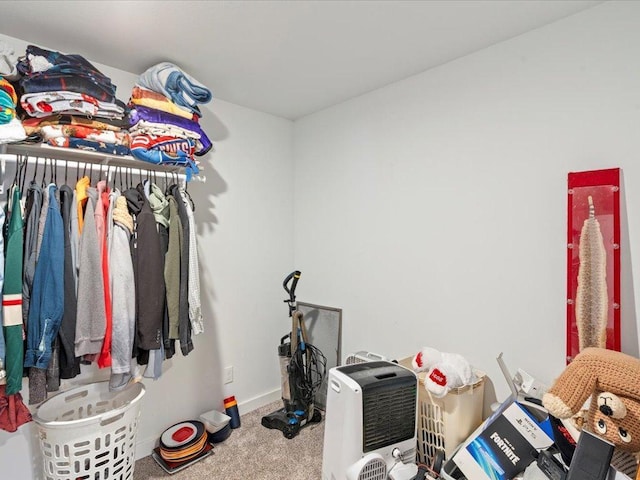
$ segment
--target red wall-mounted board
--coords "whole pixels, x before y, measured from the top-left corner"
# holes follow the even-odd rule
[[[606,348],[617,351],[621,350],[620,330],[620,168],[568,173],[567,284],[567,298],[566,339],[567,351],[566,360],[569,364],[580,351],[579,333],[576,318],[576,307],[578,283],[581,262],[579,252],[582,228],[589,215],[589,196],[598,223],[606,256],[606,296],[607,301],[606,316]]]

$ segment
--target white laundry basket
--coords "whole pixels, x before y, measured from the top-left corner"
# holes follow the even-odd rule
[[[48,399],[39,406],[33,418],[38,427],[40,444],[44,462],[44,480],[131,480],[133,476],[135,456],[135,441],[140,410],[140,401],[146,391],[142,383],[134,383],[122,391],[110,392],[108,382],[99,382],[71,389]]]

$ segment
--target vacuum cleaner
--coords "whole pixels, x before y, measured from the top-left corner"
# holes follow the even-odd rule
[[[293,439],[305,425],[322,421],[321,412],[314,407],[314,397],[323,380],[326,373],[326,358],[319,349],[309,343],[302,313],[297,308],[295,290],[301,275],[300,271],[296,270],[288,275],[283,282],[283,286],[288,295],[284,302],[288,303],[290,317],[292,321],[291,331],[282,337],[277,349],[280,366],[283,407],[263,417],[260,423],[266,428],[280,430],[286,439]]]

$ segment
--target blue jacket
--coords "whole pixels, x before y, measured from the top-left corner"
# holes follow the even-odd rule
[[[24,366],[46,369],[51,357],[51,347],[54,340],[57,335],[64,310],[64,241],[62,217],[56,197],[57,187],[53,184],[49,184],[49,204],[39,257],[36,265],[33,283],[27,332],[27,348]]]

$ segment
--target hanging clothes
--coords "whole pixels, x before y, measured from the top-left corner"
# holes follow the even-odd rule
[[[0,385],[4,385],[6,381],[5,359],[6,349],[2,324],[3,324],[2,317],[2,309],[0,309]],[[0,234],[0,291],[2,291],[4,281],[4,236]],[[4,225],[5,215],[4,209],[0,209],[0,225]]]
[[[61,379],[70,379],[81,373],[80,364],[96,361],[99,367],[111,367],[110,389],[122,389],[139,375],[136,363],[148,365],[144,376],[156,379],[162,375],[162,361],[175,355],[175,339],[179,340],[183,357],[194,349],[192,337],[203,331],[195,226],[192,200],[184,189],[175,184],[164,192],[149,180],[125,191],[110,190],[104,180],[91,188],[91,174],[76,181],[76,191],[68,185],[55,186],[53,161],[50,184],[44,187],[46,172],[35,182],[37,167],[22,204],[19,184],[24,185],[24,177],[16,174],[3,227],[6,233],[0,241],[0,288],[4,282],[0,345],[0,385],[4,365],[7,377],[7,398],[20,392],[25,371],[29,377],[29,403],[37,404],[45,400],[48,392],[59,389]],[[2,246],[6,248],[6,261],[3,269]]]
[[[78,234],[81,235],[83,230],[84,224],[84,218],[88,196],[87,193],[87,189],[90,185],[90,179],[86,176],[84,176],[77,181],[75,189],[76,193],[77,210],[78,226]]]
[[[88,200],[84,220],[84,225],[80,239],[78,265],[79,274],[78,279],[77,308],[77,315],[75,345],[75,355],[79,357],[88,356],[88,358],[100,353],[105,334],[106,322],[105,306],[101,259],[98,236],[95,225],[94,202]]]
[[[100,251],[101,271],[104,292],[105,306],[105,333],[100,353],[97,359],[97,363],[100,368],[111,367],[112,316],[112,310],[111,297],[109,283],[109,276],[107,250],[107,225],[106,218],[109,205],[109,190],[104,180],[97,183],[97,198],[95,208],[96,225]]]
[[[146,179],[143,184],[145,195],[153,212],[159,237],[162,262],[161,268],[164,273],[164,267],[165,257],[168,247],[169,206],[168,201],[165,196],[157,185]],[[144,374],[145,377],[157,380],[162,375],[162,364],[165,357],[164,345],[164,341],[160,341],[160,349],[154,350],[150,350],[149,359],[149,364]],[[168,313],[166,300],[166,296],[163,296],[163,319],[162,326],[168,321]],[[171,356],[174,353],[169,352]]]
[[[33,405],[42,402],[46,397],[46,370],[42,368],[34,368],[28,368],[29,388],[29,403]],[[49,203],[49,190],[45,187],[42,191],[42,205],[37,220],[37,233],[35,241],[35,254],[33,259],[34,267],[33,277],[35,280],[35,265],[37,265],[43,238]],[[25,329],[25,333],[27,340],[25,347],[28,352],[29,330],[30,323],[28,318],[24,323]],[[31,310],[31,306],[29,303],[29,313]],[[47,163],[45,161],[45,173]],[[44,181],[44,172],[43,174],[43,183]]]
[[[12,395],[18,393],[22,387],[23,365],[24,348],[23,344],[22,299],[23,236],[23,221],[20,200],[21,194],[19,188],[14,184],[10,204],[5,256],[5,268],[3,298],[3,324],[6,348],[5,369],[7,374],[6,381],[6,395]]]
[[[198,335],[204,331],[204,327],[200,301],[200,291],[199,266],[197,248],[195,221],[193,211],[193,206],[191,198],[182,187],[179,191],[184,204],[188,219],[189,227],[189,247],[188,254],[189,258],[188,269],[188,282],[189,288],[188,293],[189,317],[192,327],[193,335]]]
[[[25,211],[25,219],[23,259],[22,309],[23,323],[27,326],[30,303],[31,292],[35,270],[39,220],[40,216],[43,198],[43,192],[41,187],[33,179],[29,185],[27,192]]]
[[[70,237],[71,259],[73,271],[74,288],[76,297],[77,297],[78,283],[78,267],[79,245],[80,234],[79,229],[78,204],[76,191],[74,189],[71,203],[70,220]]]
[[[112,334],[111,355],[112,361],[111,370],[110,389],[116,390],[127,385],[132,375],[131,368],[132,355],[135,332],[136,308],[136,297],[131,293],[135,291],[134,271],[130,247],[130,243],[134,227],[133,219],[127,208],[127,199],[118,192],[113,192],[115,205],[112,211],[111,233],[109,235],[109,264],[112,305]]]
[[[37,226],[36,244],[35,259],[35,264],[37,264],[43,239],[45,227],[47,216],[49,212],[49,201],[50,191],[47,187],[42,190],[42,205],[39,214]]]
[[[51,360],[52,346],[57,335],[64,310],[64,241],[62,219],[56,197],[57,186],[51,183],[48,188],[48,205],[34,277],[27,335],[27,348],[24,365],[34,370],[45,370]],[[32,378],[30,373],[30,404],[38,403],[46,399],[46,385],[31,385]]]
[[[133,250],[133,260],[136,289],[136,312],[137,320],[135,350],[140,364],[148,363],[148,350],[159,349],[162,336],[162,325],[164,314],[164,302],[165,288],[161,265],[163,261],[159,237],[154,215],[144,194],[143,186],[139,184],[138,188],[126,190],[123,194],[127,200],[129,210],[135,217],[135,226]]]
[[[188,281],[189,259],[189,247],[190,231],[187,211],[181,196],[178,185],[172,185],[169,191],[176,201],[178,214],[182,227],[182,233],[180,255],[180,273],[179,296],[179,331],[181,352],[185,357],[194,349],[191,336],[191,324],[189,319],[188,294],[189,286]]]
[[[45,374],[45,391],[42,400],[46,399],[46,392],[57,392],[60,387],[60,351],[59,328],[58,326],[58,333],[56,333],[51,344],[51,353],[49,362],[46,369],[42,372]],[[60,200],[60,193],[57,187],[53,194],[59,210]],[[41,370],[36,368],[31,368],[29,371],[29,376],[31,380],[32,372],[41,372]],[[32,388],[30,382],[30,394],[29,399],[32,403],[32,398],[31,392]],[[64,272],[62,273],[63,283],[63,293],[64,291]],[[63,240],[64,238],[63,231],[61,233]],[[51,164],[52,173],[54,166]],[[36,399],[33,403],[38,403]],[[53,183],[53,174],[51,182]],[[63,250],[64,248],[64,240],[63,242]],[[61,211],[60,213],[60,220],[61,218]],[[64,299],[64,292],[63,294],[63,301]],[[64,314],[64,307],[63,309],[63,316]]]
[[[60,378],[65,379],[75,378],[80,372],[80,360],[75,354],[75,337],[77,305],[76,284],[76,277],[73,262],[71,231],[71,219],[73,211],[77,211],[74,199],[74,191],[67,185],[62,185],[60,189],[60,204],[62,217],[64,241],[64,311],[59,331],[60,349],[59,365],[60,369]]]
[[[169,203],[169,242],[165,260],[164,280],[165,278],[168,317],[168,321],[164,327],[165,350],[175,352],[175,341],[180,339],[179,331],[180,321],[180,265],[183,234],[182,226],[178,212],[177,202],[173,195],[167,195],[167,199]]]

